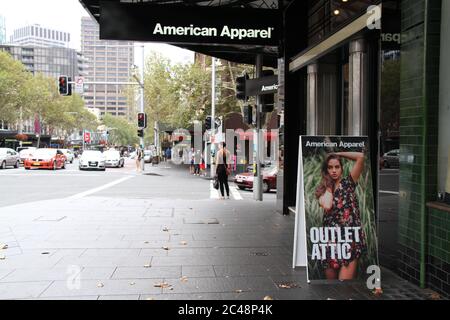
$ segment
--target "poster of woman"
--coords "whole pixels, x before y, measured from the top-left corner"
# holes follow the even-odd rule
[[[378,265],[376,230],[372,179],[368,143],[368,137],[313,137],[301,136],[301,147],[302,145],[304,207],[305,211],[308,275],[309,280],[350,280],[367,278],[366,268],[371,265]]]

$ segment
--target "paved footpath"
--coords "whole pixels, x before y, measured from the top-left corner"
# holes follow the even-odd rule
[[[273,198],[263,202],[256,202],[245,196],[241,199],[223,200],[211,199],[210,181],[192,177],[184,170],[172,168],[170,181],[163,180],[170,167],[162,167],[150,169],[150,175],[126,175],[105,186],[63,198],[38,201],[0,208],[0,243],[7,244],[8,248],[0,251],[0,299],[196,299],[228,300],[241,299],[261,300],[268,296],[275,299],[424,299],[432,297],[429,291],[419,289],[384,269],[382,275],[383,295],[377,298],[361,283],[307,284],[304,270],[292,270],[292,249],[294,229],[294,218],[276,214]],[[183,197],[177,186],[190,182],[192,187],[184,189],[191,197]],[[146,192],[138,192],[144,188]]]

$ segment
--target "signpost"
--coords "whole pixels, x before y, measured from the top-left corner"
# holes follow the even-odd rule
[[[82,95],[84,92],[84,78],[82,77],[75,77],[75,93]]]

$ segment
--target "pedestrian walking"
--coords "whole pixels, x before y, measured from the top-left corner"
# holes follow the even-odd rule
[[[143,153],[142,149],[138,146],[136,150],[136,154],[135,158],[136,164],[136,170],[138,173],[141,172],[141,161],[143,158]]]
[[[229,199],[229,192],[228,177],[231,171],[230,161],[231,155],[230,157],[230,152],[226,148],[226,142],[221,142],[220,149],[216,156],[216,165],[217,163],[216,174],[219,181],[219,185],[221,193],[221,199],[225,199],[224,186],[227,194],[227,199]]]
[[[200,176],[200,167],[202,158],[200,150],[198,150],[195,152],[194,159],[194,175]]]

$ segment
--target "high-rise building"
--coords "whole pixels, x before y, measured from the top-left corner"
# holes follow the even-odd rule
[[[0,45],[0,50],[10,53],[13,58],[23,63],[28,71],[34,74],[40,72],[47,76],[54,78],[56,81],[60,75],[66,75],[75,79],[76,76],[84,76],[84,59],[81,54],[74,49],[53,47],[37,47],[13,45]]]
[[[85,85],[84,99],[88,108],[99,108],[101,115],[108,113],[115,116],[124,116],[131,117],[132,110],[128,103],[127,94],[127,86],[119,83],[130,82],[132,75],[132,68],[134,65],[134,43],[121,41],[107,41],[99,39],[99,26],[97,22],[89,17],[83,17],[81,24],[81,48],[83,56],[86,58],[87,62],[85,77],[85,82],[93,82],[96,84],[89,84]]]
[[[2,44],[6,43],[6,31],[5,18],[2,16],[0,16],[0,44]]]
[[[24,46],[45,47],[69,47],[70,39],[70,33],[65,32],[47,28],[41,26],[37,24],[33,25],[30,25],[13,30],[13,34],[10,38],[10,43]]]

